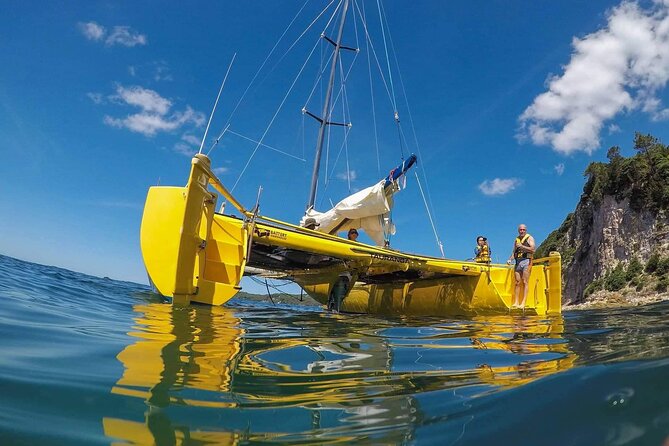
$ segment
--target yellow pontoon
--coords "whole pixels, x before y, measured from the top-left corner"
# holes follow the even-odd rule
[[[314,299],[325,305],[335,303],[335,308],[345,312],[429,315],[509,312],[514,284],[513,269],[505,265],[484,264],[409,254],[386,248],[360,243],[259,215],[241,205],[227,190],[211,170],[209,158],[197,154],[193,159],[187,187],[154,186],[149,189],[141,226],[141,247],[145,265],[152,284],[164,296],[172,297],[174,303],[187,304],[192,301],[214,305],[224,304],[240,290],[240,281],[245,274],[290,279],[302,287]],[[550,257],[534,260],[530,277],[526,310],[540,314],[559,313],[561,308],[561,262],[559,253],[551,253]],[[224,199],[241,213],[243,218],[215,213],[218,194],[209,190],[211,185]]]

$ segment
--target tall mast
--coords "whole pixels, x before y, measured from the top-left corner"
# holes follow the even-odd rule
[[[344,0],[340,24],[337,39],[334,43],[335,48],[332,60],[331,70],[321,119],[315,118],[320,121],[320,125],[316,148],[316,152],[313,169],[309,201],[307,205],[307,210],[314,206],[319,173],[321,156],[324,139],[325,129],[329,122],[329,112],[330,102],[336,71],[336,67],[341,46],[341,40],[345,22],[349,0]],[[326,38],[329,42],[333,43],[331,40]]]

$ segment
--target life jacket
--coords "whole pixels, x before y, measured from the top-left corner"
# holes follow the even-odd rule
[[[514,254],[514,258],[517,260],[528,259],[532,259],[532,254],[520,250],[520,249],[516,248]],[[530,238],[530,234],[526,234],[521,238],[520,236],[515,238],[516,245],[523,245],[529,247],[530,245],[527,240]]]
[[[482,246],[477,245],[475,249],[476,256],[474,260],[478,263],[489,263],[491,262],[490,251],[489,245],[487,243]]]

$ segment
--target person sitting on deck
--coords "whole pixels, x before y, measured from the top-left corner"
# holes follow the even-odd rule
[[[304,223],[304,227],[307,229],[316,230],[316,227],[320,225],[315,218],[311,217],[309,217],[305,219]]]
[[[353,228],[350,228],[347,235],[348,240],[357,241],[358,235],[359,235],[357,229]]]
[[[488,244],[486,237],[482,236],[477,236],[477,245],[474,252],[475,256],[474,260],[478,263],[491,263],[491,251]]]

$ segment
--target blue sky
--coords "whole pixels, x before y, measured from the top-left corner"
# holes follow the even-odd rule
[[[320,115],[320,85],[314,83],[328,46],[316,43],[337,2],[317,1],[264,2],[3,2],[0,12],[0,253],[101,276],[146,283],[138,240],[142,209],[149,185],[184,185],[192,153],[197,149],[219,87],[234,53],[235,58],[205,145],[205,152],[229,121],[229,130],[210,154],[223,182],[232,188],[249,160],[248,167],[234,189],[239,200],[251,207],[262,184],[261,213],[292,222],[299,221],[307,201],[317,124],[300,112],[303,106]],[[386,42],[392,39],[391,70],[399,115],[409,145],[400,147],[391,100],[373,67],[373,87],[378,139],[374,139],[367,52],[343,54],[345,69],[355,57],[344,100],[337,101],[335,119],[353,122],[339,161],[335,163],[344,130],[332,128],[325,190],[323,176],[317,202],[319,210],[380,179],[409,152],[419,153],[419,177],[429,189],[436,228],[448,258],[470,258],[478,234],[488,235],[495,259],[502,261],[508,256],[517,225],[524,222],[539,243],[574,209],[582,190],[584,169],[591,160],[604,160],[608,146],[617,145],[629,156],[634,131],[649,132],[667,142],[666,84],[669,77],[669,1],[622,2],[562,0],[558,2],[529,1],[423,1],[383,3],[387,21]],[[394,248],[431,255],[440,255],[416,180],[411,174],[406,189],[397,195],[393,216],[398,232],[391,240]],[[347,45],[365,47],[360,17],[363,9],[381,68],[387,67],[376,1],[357,1],[347,22]],[[303,63],[305,68],[277,114],[279,107]],[[301,37],[297,38],[323,10],[321,18]],[[278,41],[275,51],[260,72],[260,66]],[[307,101],[313,85],[317,92]]]

